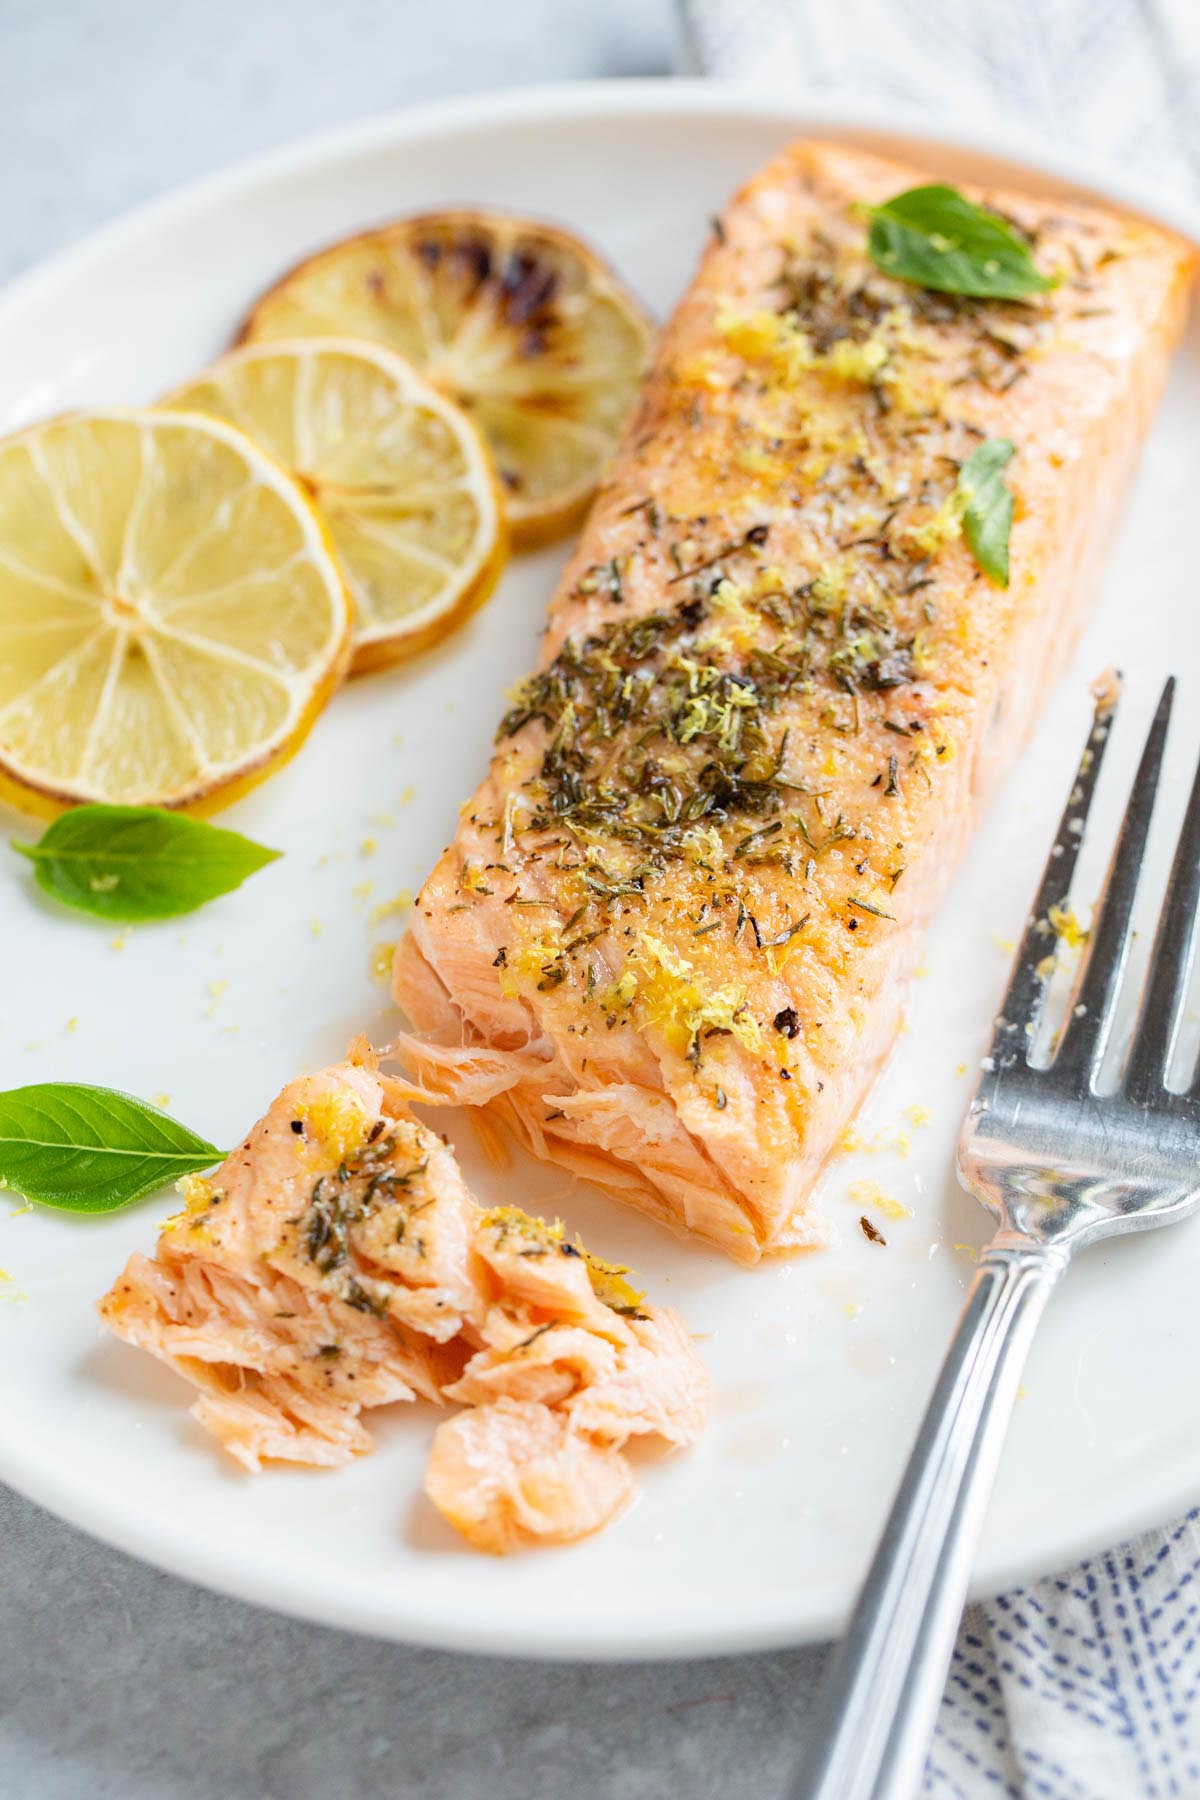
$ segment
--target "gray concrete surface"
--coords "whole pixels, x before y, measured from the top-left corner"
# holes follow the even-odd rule
[[[269,1615],[156,1573],[84,1537],[0,1488],[0,1798],[7,1800],[524,1800],[771,1800],[782,1793],[820,1658],[814,1651],[691,1664],[596,1669],[488,1661],[383,1645]],[[0,0],[0,280],[132,205],[219,165],[306,133],[436,95],[549,79],[667,72],[674,52],[670,0],[203,0]]]
[[[14,1496],[0,1491],[0,1794],[23,1800],[519,1800],[782,1800],[795,1751],[796,1731],[820,1660],[812,1651],[689,1663],[597,1667],[500,1662],[382,1644],[266,1614],[154,1572],[85,1538]]]

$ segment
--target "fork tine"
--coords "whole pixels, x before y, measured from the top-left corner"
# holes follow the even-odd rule
[[[1131,919],[1155,802],[1175,687],[1174,676],[1167,680],[1149,732],[1095,911],[1090,939],[1070,1000],[1067,1021],[1054,1065],[1056,1073],[1081,1076],[1091,1087],[1105,1053],[1130,940]]]
[[[1134,1030],[1124,1081],[1125,1090],[1132,1100],[1144,1103],[1157,1095],[1164,1085],[1181,1018],[1196,938],[1197,914],[1200,903],[1200,769],[1198,765],[1172,864],[1167,891],[1158,922],[1147,977]]]
[[[1014,959],[1008,987],[997,1018],[991,1049],[991,1062],[999,1070],[1027,1057],[1041,1011],[1053,964],[1054,940],[1048,937],[1047,915],[1067,898],[1118,701],[1098,698],[1086,744]]]

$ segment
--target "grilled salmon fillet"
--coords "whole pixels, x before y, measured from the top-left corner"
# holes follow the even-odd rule
[[[412,1117],[399,1084],[380,1077],[368,1052],[292,1083],[211,1178],[186,1178],[183,1209],[162,1230],[154,1257],[135,1255],[98,1308],[116,1334],[170,1364],[200,1391],[192,1412],[244,1468],[257,1471],[266,1461],[335,1466],[373,1447],[360,1415],[368,1408],[417,1398],[464,1405],[435,1432],[426,1489],[439,1509],[473,1544],[498,1553],[531,1542],[565,1542],[598,1528],[622,1509],[635,1483],[622,1447],[635,1434],[682,1446],[698,1436],[706,1413],[707,1380],[689,1338],[675,1315],[645,1305],[620,1269],[600,1262],[548,1224],[512,1207],[485,1211],[475,1204],[444,1141]]]
[[[1038,268],[1058,285],[1022,304],[930,292],[883,274],[869,258],[863,211],[930,177],[852,150],[802,141],[757,175],[726,210],[664,335],[637,412],[553,602],[539,668],[511,699],[489,772],[419,896],[395,960],[394,992],[410,1023],[396,1050],[428,1097],[487,1106],[533,1150],[748,1263],[819,1239],[810,1190],[893,1044],[922,936],[987,798],[1021,746],[1091,604],[1122,497],[1182,322],[1193,253],[1165,231],[1091,206],[974,191],[1027,236]],[[965,536],[959,470],[988,439],[1016,446],[1004,477],[1014,498],[1008,586],[982,572]]]

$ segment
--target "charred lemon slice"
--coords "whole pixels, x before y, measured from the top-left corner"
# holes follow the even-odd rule
[[[334,555],[311,503],[283,469],[241,433],[208,418],[147,411],[69,413],[0,442],[0,794],[26,810],[51,814],[74,802],[101,801],[202,808],[223,804],[297,748],[347,665],[352,612]]]
[[[629,408],[647,357],[652,327],[636,303],[594,251],[562,229],[498,213],[452,210],[410,218],[342,242],[296,266],[255,305],[242,330],[243,341],[335,334],[382,341],[413,362],[474,419],[492,451],[504,492],[506,514],[518,543],[540,542],[573,525],[593,492]]]
[[[163,404],[219,417],[239,427],[293,472],[320,514],[334,543],[356,608],[353,669],[362,670],[408,657],[444,635],[490,592],[504,560],[501,501],[490,457],[480,436],[464,414],[393,351],[362,341],[317,338],[249,346],[231,353]]]

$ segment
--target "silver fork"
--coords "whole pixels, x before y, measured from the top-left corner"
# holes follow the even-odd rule
[[[1114,705],[1098,704],[1084,754],[1017,953],[991,1045],[958,1142],[958,1178],[999,1220],[998,1230],[980,1257],[959,1323],[846,1634],[831,1659],[809,1726],[809,1743],[792,1800],[908,1800],[918,1789],[969,1579],[976,1543],[1028,1348],[1045,1305],[1076,1250],[1111,1235],[1170,1223],[1193,1214],[1200,1199],[1200,1079],[1180,1093],[1166,1086],[1189,978],[1200,893],[1200,769],[1196,776],[1174,856],[1132,1037],[1114,1092],[1098,1087],[1129,949],[1134,901],[1155,802],[1175,683],[1166,684],[1146,742],[1057,1044],[1044,1067],[1029,1058],[1053,965],[1056,940],[1047,915],[1066,901],[1112,722]]]

